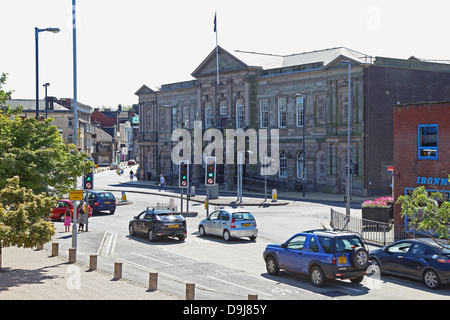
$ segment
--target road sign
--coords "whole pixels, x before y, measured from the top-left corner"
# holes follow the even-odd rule
[[[387,169],[387,174],[394,174],[394,167],[392,166],[388,166]]]
[[[74,191],[70,191],[69,196],[69,200],[73,201],[74,200],[83,200],[83,191],[81,190],[76,190]]]

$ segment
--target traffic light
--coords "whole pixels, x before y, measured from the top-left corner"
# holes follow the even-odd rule
[[[179,164],[179,187],[184,188],[188,188],[189,184],[189,166],[187,161],[180,161]]]
[[[216,157],[207,157],[206,160],[206,168],[205,185],[210,186],[215,185],[216,181]]]
[[[359,176],[359,163],[356,163],[355,161],[354,166],[354,174],[355,176]]]
[[[90,173],[84,174],[83,181],[83,188],[86,189],[93,189],[94,177],[94,173],[92,170]]]

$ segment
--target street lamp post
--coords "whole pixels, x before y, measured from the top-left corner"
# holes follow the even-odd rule
[[[39,32],[43,32],[46,31],[56,33],[60,32],[60,28],[52,28],[40,29],[36,27],[35,30],[35,49],[36,69],[36,118],[38,121],[39,117],[39,69],[38,46]]]
[[[350,215],[350,182],[351,162],[350,158],[351,154],[350,151],[350,147],[351,119],[351,61],[343,61],[340,63],[348,65],[348,100],[347,131],[347,159],[346,192],[346,216],[349,217]]]

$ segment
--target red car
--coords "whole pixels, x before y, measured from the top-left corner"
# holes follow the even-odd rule
[[[71,213],[71,218],[73,218],[73,211],[74,207],[72,201],[67,199],[59,199],[56,206],[52,211],[52,214],[50,218],[53,220],[58,220],[63,222],[65,213],[68,209]],[[92,215],[92,209],[90,205],[89,207],[89,217],[93,216]],[[79,206],[77,211],[79,212]]]

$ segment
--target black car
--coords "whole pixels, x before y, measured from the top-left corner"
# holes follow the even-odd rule
[[[147,209],[141,213],[129,222],[129,234],[132,236],[139,234],[146,235],[150,241],[154,241],[158,238],[171,236],[176,237],[182,242],[187,236],[186,219],[180,214],[169,210]]]
[[[426,286],[433,289],[437,288],[442,284],[450,282],[450,250],[438,246],[433,243],[416,240],[401,240],[379,249],[374,250],[370,252],[369,259],[371,264],[370,271],[377,272],[377,266],[382,273],[395,275],[423,281]]]
[[[98,213],[101,211],[108,211],[112,214],[114,214],[116,209],[116,198],[111,192],[105,191],[90,190],[84,192],[83,197],[85,200],[87,192],[87,198],[92,209],[94,213]]]

